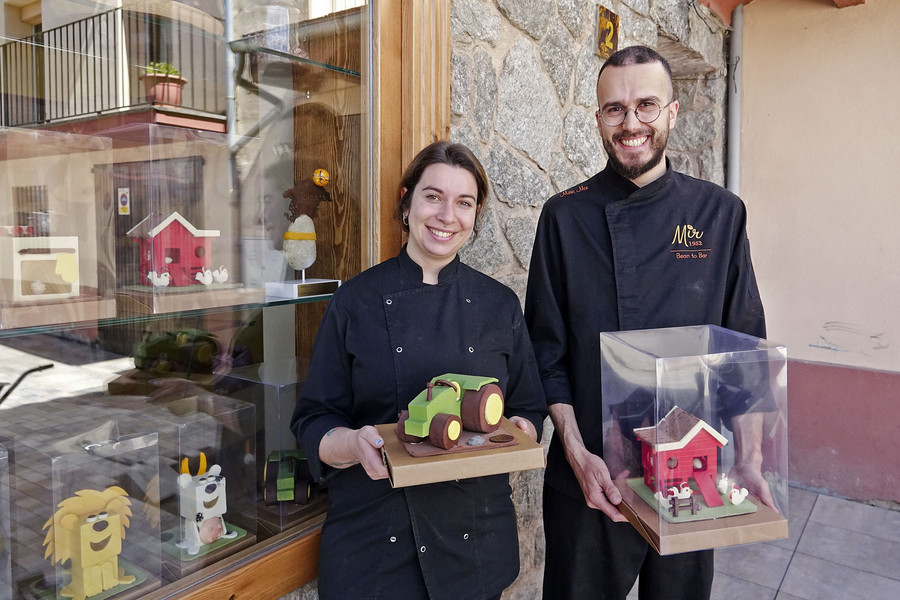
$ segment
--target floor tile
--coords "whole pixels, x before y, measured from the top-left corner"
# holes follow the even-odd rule
[[[894,579],[900,586],[900,573],[898,573],[898,556],[900,556],[900,541],[889,540],[837,526],[816,521],[811,518],[798,545],[797,552],[868,573]]]
[[[810,556],[798,552],[794,557],[780,591],[794,597],[806,600],[895,600],[900,597],[900,581],[877,576],[848,567]]]
[[[806,525],[808,519],[819,496],[817,493],[798,488],[792,487],[789,490],[789,496],[788,500],[789,508],[788,522],[789,537],[785,539],[773,541],[772,543],[782,548],[790,550],[794,550],[799,542],[801,534]]]
[[[884,508],[875,507],[861,503],[829,496],[820,495],[810,516],[811,520],[891,541],[900,539],[900,511],[894,511]]]
[[[720,572],[716,571],[712,587],[711,600],[773,600],[776,596],[777,590]]]
[[[717,578],[722,574],[765,587],[773,591],[778,590],[792,557],[792,551],[782,548],[770,543],[758,543],[719,549],[715,550],[715,569]]]

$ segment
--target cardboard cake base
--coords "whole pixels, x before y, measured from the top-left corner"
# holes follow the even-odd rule
[[[155,288],[148,286],[127,286],[117,291],[117,309],[120,316],[142,315],[162,313],[181,312],[236,306],[258,304],[265,301],[263,289],[258,287],[244,287],[238,283],[218,284]]]
[[[487,438],[503,433],[513,436],[514,441],[494,444],[487,448],[467,449],[463,451],[442,451],[425,456],[412,456],[397,437],[395,423],[376,426],[384,440],[382,454],[389,473],[391,484],[395,488],[519,471],[545,467],[544,448],[505,418],[501,419],[501,429],[491,434],[480,434]]]
[[[114,299],[86,296],[78,296],[55,302],[37,301],[29,303],[22,302],[12,305],[0,307],[0,329],[31,327],[36,327],[110,319],[116,317],[116,304]]]
[[[786,518],[763,504],[756,497],[748,496],[758,510],[752,513],[714,519],[672,524],[661,518],[655,507],[650,505],[637,494],[624,479],[618,479],[614,482],[622,494],[623,500],[617,507],[632,525],[659,554],[664,555],[788,538],[788,523]]]

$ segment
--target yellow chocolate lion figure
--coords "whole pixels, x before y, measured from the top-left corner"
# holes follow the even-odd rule
[[[82,600],[117,586],[134,582],[135,576],[126,576],[123,569],[118,566],[118,557],[122,550],[122,541],[131,516],[130,501],[125,490],[117,486],[111,486],[102,491],[88,489],[76,491],[75,495],[60,502],[56,513],[43,526],[47,531],[43,544],[46,548],[45,557],[55,564],[71,560],[71,582],[60,591],[61,596]]]

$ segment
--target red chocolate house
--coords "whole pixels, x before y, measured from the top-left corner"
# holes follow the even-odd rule
[[[168,270],[172,286],[185,286],[197,283],[195,277],[198,272],[211,267],[211,239],[220,235],[220,230],[199,230],[174,210],[166,219],[154,226],[153,222],[158,218],[154,213],[143,220],[126,233],[140,244],[140,271],[145,277],[150,270],[159,274]]]
[[[676,486],[693,478],[707,506],[722,506],[722,501],[716,489],[717,465],[717,450],[728,442],[721,434],[702,420],[675,406],[655,427],[635,428],[634,433],[643,446],[641,452],[645,484],[654,492]]]

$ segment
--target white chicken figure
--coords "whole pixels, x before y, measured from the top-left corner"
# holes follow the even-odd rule
[[[678,490],[676,491],[675,496],[680,499],[686,499],[690,498],[693,493],[693,491],[687,481],[683,481],[680,485]],[[669,489],[674,489],[673,487]]]
[[[195,276],[196,280],[203,285],[210,285],[213,280],[213,276],[211,270],[207,268],[202,268]]]
[[[729,485],[729,481],[726,473],[722,473],[717,483],[717,487],[719,492],[724,495],[728,493],[730,488]]]
[[[218,268],[212,271],[212,278],[218,283],[225,283],[228,278],[228,272],[225,266],[223,265]]]
[[[170,273],[168,271],[164,271],[158,275],[155,271],[149,271],[147,274],[147,278],[154,287],[166,287],[169,285],[171,277]]]
[[[744,488],[734,485],[729,495],[729,499],[733,505],[738,505],[742,503],[748,494],[748,490]]]
[[[657,491],[654,495],[658,502],[661,507],[668,508],[670,505],[670,501],[673,496],[674,498],[676,487],[670,487],[665,495],[661,491]]]

